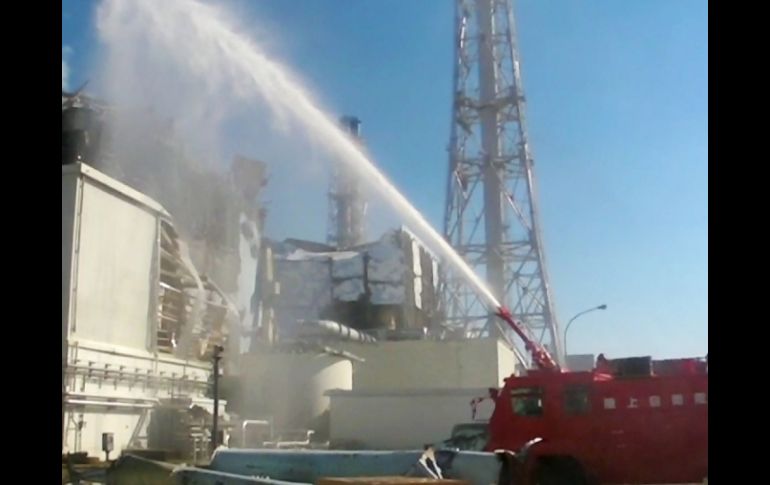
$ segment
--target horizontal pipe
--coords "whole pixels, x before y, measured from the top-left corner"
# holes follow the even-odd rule
[[[207,380],[197,380],[188,378],[140,373],[115,369],[107,369],[96,367],[69,365],[67,367],[66,374],[72,376],[72,375],[91,376],[95,374],[99,374],[97,377],[104,379],[131,380],[145,380],[160,383],[165,382],[172,384],[188,385],[194,387],[205,388],[209,385]]]
[[[156,362],[194,368],[210,372],[212,367],[187,361],[174,360],[163,358],[158,356],[137,354],[111,349],[100,348],[100,347],[91,345],[81,340],[73,340],[73,344],[69,346],[72,350],[81,349],[102,353],[110,355],[120,356],[152,361]]]
[[[73,398],[77,400],[90,400],[94,401],[109,400],[116,400],[124,402],[131,402],[155,404],[159,403],[159,398],[142,397],[120,396],[100,395],[92,394],[74,393],[68,392],[66,395],[67,398]]]
[[[131,371],[125,366],[121,369],[116,367],[110,368],[101,367],[104,365],[111,365],[95,363],[94,366],[70,364],[66,366],[68,372],[71,368],[76,372],[80,371],[88,373],[118,374],[107,378],[112,378],[124,376],[127,377],[136,377],[145,378],[149,377],[153,379],[166,380],[178,382],[178,381],[194,383],[206,383],[208,378],[197,379],[191,378],[186,375],[161,375],[163,372],[152,371],[153,373]],[[151,371],[149,368],[144,371]]]
[[[84,405],[91,406],[112,407],[116,407],[136,409],[151,409],[155,406],[151,404],[129,403],[103,401],[79,400],[69,400],[65,400],[65,405]]]
[[[375,338],[368,334],[357,330],[337,322],[329,320],[300,320],[299,322],[303,329],[311,330],[312,329],[320,330],[330,335],[335,335],[340,337],[344,340],[346,340],[369,343],[374,343],[378,341]]]
[[[342,350],[334,349],[326,346],[322,347],[323,352],[329,355],[341,357],[362,363],[364,363],[365,359],[349,352]]]

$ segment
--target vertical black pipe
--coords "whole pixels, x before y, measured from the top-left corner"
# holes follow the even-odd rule
[[[223,346],[215,346],[213,354],[213,401],[214,399],[213,408],[212,435],[211,447],[212,453],[218,447],[219,443],[218,425],[219,403],[219,363],[221,359],[221,354],[223,350]]]

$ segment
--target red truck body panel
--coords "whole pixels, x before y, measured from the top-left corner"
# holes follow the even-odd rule
[[[503,449],[516,450],[531,439],[540,437],[544,440],[533,452],[533,458],[548,456],[571,457],[578,460],[587,475],[602,484],[625,483],[673,483],[700,482],[708,474],[708,374],[705,364],[695,358],[653,362],[653,375],[623,377],[597,372],[568,372],[532,371],[526,376],[509,377],[495,399],[496,405],[490,420],[488,450]]]

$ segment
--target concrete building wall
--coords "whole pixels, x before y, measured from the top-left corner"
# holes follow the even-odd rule
[[[242,398],[242,417],[250,419],[267,419],[273,423],[275,431],[280,432],[293,429],[313,429],[321,417],[329,408],[329,398],[326,393],[332,390],[350,390],[352,386],[352,367],[349,360],[316,353],[287,353],[264,350],[245,354],[241,357],[240,374],[240,391]]]
[[[330,442],[333,447],[373,449],[421,449],[424,445],[436,443],[448,438],[454,424],[472,422],[471,400],[487,393],[487,388],[475,389],[459,389],[389,392],[330,392],[331,401],[330,414]],[[487,404],[479,406],[477,418],[481,420],[490,416],[491,412]]]
[[[348,342],[335,344],[336,347],[341,348],[365,359],[365,362],[355,364],[353,372],[353,389],[357,391],[379,391],[413,389],[444,389],[485,388],[502,386],[504,379],[513,373],[515,358],[512,351],[502,342],[494,339],[473,339],[475,340],[453,341],[415,340],[409,341],[385,341],[374,344],[364,344]]]
[[[519,374],[518,367],[520,364],[517,360],[514,353],[510,347],[502,341],[498,339],[497,344],[498,372],[499,378],[499,386],[503,385],[506,378],[515,374]]]

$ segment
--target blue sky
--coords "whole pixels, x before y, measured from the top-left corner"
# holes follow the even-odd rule
[[[548,267],[561,325],[579,310],[606,302],[608,310],[591,313],[573,324],[568,338],[570,352],[603,352],[609,356],[652,354],[657,357],[706,354],[708,338],[708,224],[707,177],[708,83],[707,2],[702,0],[647,0],[640,2],[557,0],[517,0],[516,13],[531,140],[535,158]],[[441,227],[452,85],[452,2],[448,0],[272,0],[250,1],[229,1],[247,21],[271,31],[271,49],[305,81],[328,108],[338,113],[354,113],[362,119],[368,149],[383,170],[436,227]],[[96,1],[63,0],[62,43],[70,89],[94,76],[98,43],[93,16]]]

